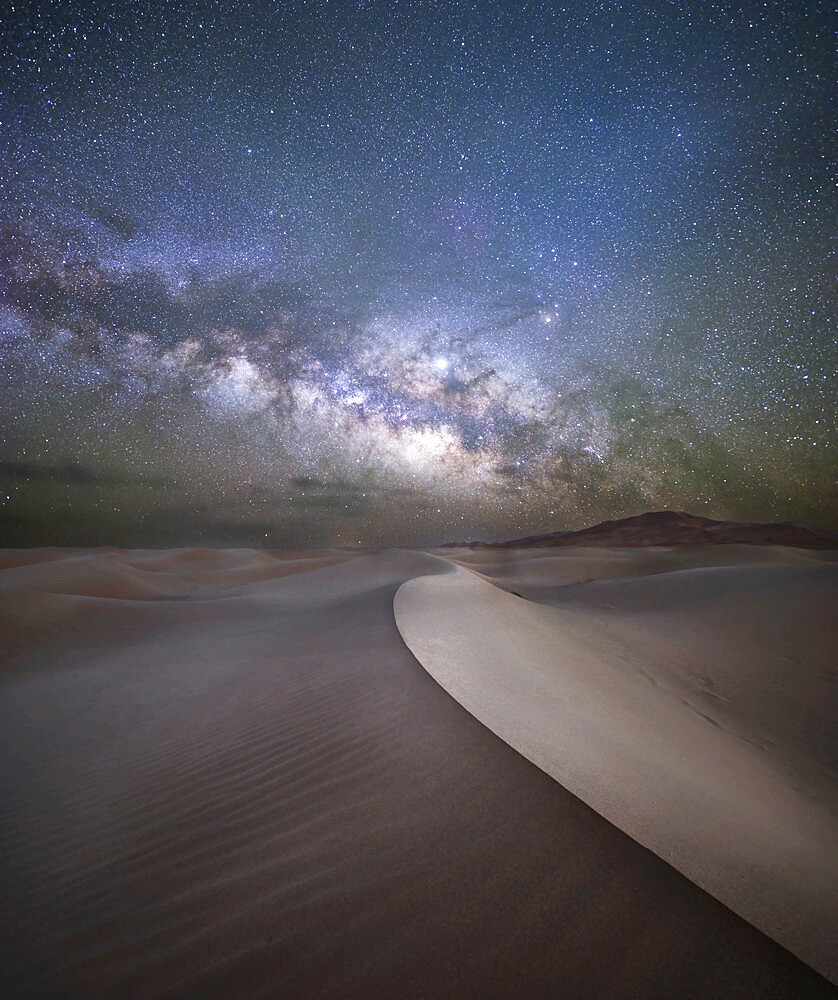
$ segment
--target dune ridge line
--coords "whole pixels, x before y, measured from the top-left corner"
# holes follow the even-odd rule
[[[780,719],[753,719],[753,710],[737,703],[737,668],[747,678],[746,689],[759,683],[761,647],[747,658],[747,635],[768,617],[785,614],[784,589],[814,586],[836,586],[834,565],[805,567],[723,567],[724,571],[694,570],[682,588],[700,582],[701,600],[715,608],[738,577],[753,590],[752,575],[766,591],[747,612],[723,615],[708,651],[694,650],[673,668],[658,661],[665,639],[676,646],[691,641],[690,606],[677,603],[659,613],[644,635],[645,618],[625,611],[608,607],[546,606],[507,592],[486,576],[457,565],[454,573],[408,580],[394,594],[394,616],[403,640],[420,663],[445,690],[495,734],[626,833],[831,980],[838,981],[838,875],[835,777],[817,758],[829,759],[828,747],[817,745],[825,712],[816,684],[797,679],[809,701],[799,709],[799,729]],[[826,656],[835,639],[822,633],[828,610],[814,622],[789,622],[796,646],[813,643]],[[726,677],[700,684],[702,657],[713,656],[722,641],[732,644],[736,660]],[[660,577],[605,583],[625,596],[668,586]],[[778,730],[777,741],[753,738],[759,727]]]
[[[782,1000],[838,994],[821,975],[638,843],[497,737],[442,688],[407,649],[394,621],[393,598],[403,582],[470,563],[488,578],[542,600],[581,578],[655,574],[676,597],[685,565],[713,566],[737,553],[709,546],[698,550],[549,553],[458,551],[456,560],[433,551],[261,550],[1,550],[0,559],[0,780],[4,793],[0,837],[3,999],[130,996],[143,1000],[222,996],[465,998],[506,997],[636,1000],[640,996]],[[827,572],[835,554],[750,547],[747,589],[758,591],[764,571]],[[632,579],[622,605],[651,596]],[[812,577],[808,601],[825,592],[826,579]],[[613,600],[604,578],[596,593]],[[743,735],[765,742],[759,726]],[[813,689],[808,702],[829,703]],[[806,752],[817,763],[817,738]],[[818,768],[803,776],[818,786]]]

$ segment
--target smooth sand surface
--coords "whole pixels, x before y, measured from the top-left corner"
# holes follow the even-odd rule
[[[836,781],[835,673],[838,644],[838,566],[830,553],[731,545],[728,549],[575,551],[570,557],[522,550],[505,560],[486,550],[462,553],[457,573],[411,580],[396,593],[395,616],[405,642],[433,677],[478,719],[602,815],[831,979],[838,979],[838,792]]]
[[[834,996],[835,990],[815,972],[601,816],[483,726],[431,678],[405,646],[394,622],[393,601],[402,583],[462,584],[452,562],[429,553],[388,551],[371,555],[346,552],[41,550],[2,553],[0,577],[0,782],[2,786],[0,996],[18,998],[346,997],[789,998]],[[541,602],[557,598],[550,573],[518,557],[512,589],[539,588]],[[493,600],[525,602],[463,569],[466,585],[491,588]],[[755,731],[770,723],[774,708],[748,718]],[[790,767],[795,767],[793,730],[782,737]],[[538,615],[558,610],[529,603]],[[814,764],[806,780],[822,780]]]

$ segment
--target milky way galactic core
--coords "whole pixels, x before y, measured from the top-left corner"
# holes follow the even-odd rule
[[[308,2],[304,3],[62,3],[8,4],[0,15],[0,216],[0,532],[3,544],[230,545],[421,544],[473,537],[492,539],[555,530],[667,506],[717,517],[838,521],[836,478],[835,131],[831,5],[812,4]]]

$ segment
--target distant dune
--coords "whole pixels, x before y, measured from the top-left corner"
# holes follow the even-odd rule
[[[773,545],[649,545],[645,547],[461,547],[427,551],[0,550],[0,923],[0,996],[11,998],[375,997],[440,998],[791,1000],[836,996],[836,901],[835,650],[838,646],[838,552]]]
[[[563,531],[502,542],[453,542],[443,547],[492,547],[499,548],[585,546],[629,547],[639,546],[664,546],[714,544],[765,544],[820,549],[838,549],[838,533],[806,522],[756,523],[713,520],[682,512],[658,511],[601,523],[578,531]]]

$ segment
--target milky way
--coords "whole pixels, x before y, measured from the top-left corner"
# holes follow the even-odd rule
[[[407,544],[549,531],[666,506],[722,518],[837,520],[835,258],[834,60],[827,5],[430,3],[95,4],[66,2],[7,7],[3,18],[0,204],[0,531],[6,544]]]

